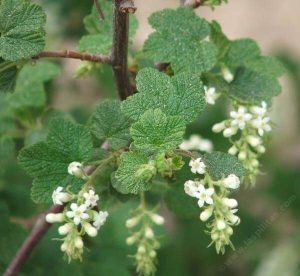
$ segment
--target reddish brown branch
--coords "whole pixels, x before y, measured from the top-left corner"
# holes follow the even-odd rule
[[[109,56],[99,55],[95,55],[66,50],[67,51],[44,51],[35,56],[34,59],[45,58],[64,58],[77,59],[85,61],[98,62],[100,63],[111,64],[111,57]]]
[[[129,0],[113,0],[113,38],[112,61],[112,65],[115,79],[118,93],[121,100],[125,100],[128,96],[132,94],[131,86],[130,84],[129,77],[127,60],[128,56],[128,45],[129,23],[129,15],[121,9],[121,5],[123,5]]]
[[[47,212],[41,215],[40,216],[36,222],[30,234],[27,238],[9,266],[6,271],[4,275],[7,276],[13,276],[17,275],[25,261],[27,260],[34,247],[38,244],[51,225],[50,224],[46,222],[45,217],[47,213],[58,213],[62,211],[64,207],[65,206],[59,205],[53,205]]]

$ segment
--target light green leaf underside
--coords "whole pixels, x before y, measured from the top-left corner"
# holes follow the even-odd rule
[[[107,140],[110,146],[116,149],[124,147],[129,144],[130,138],[129,129],[130,125],[130,121],[124,115],[121,111],[120,106],[120,102],[116,100],[106,100],[98,104],[91,118],[91,129],[93,134],[100,140]]]
[[[217,50],[216,46],[212,42],[203,41],[210,33],[209,24],[205,20],[198,17],[192,9],[185,7],[181,7],[176,10],[166,9],[152,14],[149,18],[149,23],[156,31],[149,36],[144,45],[144,49],[145,54],[156,62],[171,63],[172,68],[176,73],[183,72],[201,73],[202,72],[208,71],[213,68],[216,62]]]
[[[224,177],[228,176],[230,174],[234,174],[239,177],[245,176],[246,172],[246,171],[242,165],[238,160],[236,157],[226,153],[220,152],[211,152],[213,153],[208,153],[203,156],[203,159],[206,166],[207,171],[211,177],[215,180],[219,180]]]
[[[45,142],[39,142],[31,146],[23,148],[19,155],[19,162],[24,169],[34,180],[32,190],[32,197],[35,202],[43,202],[47,203],[51,202],[51,195],[54,189],[59,186],[67,187],[69,184],[72,190],[78,190],[83,182],[82,180],[69,175],[67,169],[69,164],[74,161],[83,162],[88,161],[91,157],[93,152],[91,136],[86,128],[82,126],[74,124],[68,121],[60,119],[56,119],[52,121],[47,139]]]
[[[115,175],[117,181],[119,181],[118,185],[115,185],[119,192],[124,193],[131,193],[136,194],[142,191],[150,190],[150,184],[149,180],[145,180],[145,178],[140,176],[138,172],[143,166],[148,164],[149,160],[145,154],[141,152],[133,151],[134,152],[129,152],[121,154],[121,159],[119,167]]]
[[[198,76],[186,73],[178,74],[171,78],[165,74],[151,68],[146,68],[141,70],[140,70],[137,76],[137,88],[139,92],[122,102],[122,110],[126,115],[136,121],[146,110],[158,108],[162,110],[167,115],[172,115],[181,116],[187,124],[188,123],[196,119],[204,108],[205,104],[203,84]]]
[[[185,123],[180,116],[168,116],[163,113],[160,109],[155,109],[146,111],[137,122],[132,125],[130,132],[134,141],[134,145],[137,149],[153,151],[153,152],[173,150],[182,142],[182,138],[185,131]]]
[[[30,58],[43,50],[45,44],[44,37],[45,36],[44,27],[46,19],[46,16],[41,7],[35,4],[32,4],[24,0],[2,0],[0,3],[0,55],[3,59],[13,61],[25,58]]]

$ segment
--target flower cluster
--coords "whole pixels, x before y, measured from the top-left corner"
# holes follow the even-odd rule
[[[217,99],[219,98],[220,94],[218,93],[216,93],[216,88],[214,87],[210,87],[204,86],[205,97],[207,104],[214,105]]]
[[[213,145],[211,141],[207,139],[205,139],[198,135],[191,135],[188,140],[184,140],[179,147],[183,150],[198,150],[204,152],[211,152],[213,149]]]
[[[74,259],[81,259],[83,252],[83,248],[84,246],[82,237],[86,234],[92,237],[96,236],[100,228],[106,221],[108,214],[107,212],[99,211],[97,209],[97,202],[99,201],[99,197],[92,188],[88,190],[83,189],[76,195],[62,189],[64,187],[58,187],[52,194],[53,203],[60,205],[66,204],[66,205],[62,213],[50,213],[46,215],[46,221],[49,223],[63,223],[63,225],[58,228],[59,235],[65,236],[62,240],[64,241],[60,248],[69,258],[69,260]]]
[[[236,106],[234,110],[230,112],[230,118],[214,125],[212,129],[215,133],[223,132],[224,137],[231,138],[232,146],[228,152],[233,155],[237,155],[239,159],[247,170],[251,183],[254,184],[256,176],[259,172],[259,162],[258,160],[259,156],[265,152],[264,141],[265,134],[272,130],[270,119],[268,112],[267,104],[263,101],[260,106]],[[234,136],[239,133],[238,139],[234,140],[230,137]]]
[[[160,225],[164,224],[164,218],[153,211],[146,210],[144,206],[140,206],[140,207],[133,211],[131,217],[126,222],[126,226],[129,230],[131,232],[131,236],[126,239],[126,243],[129,245],[137,244],[137,252],[133,257],[135,260],[137,269],[137,273],[147,276],[154,275],[155,271],[156,271],[157,255],[156,251],[160,246],[159,242],[153,230],[153,225]]]
[[[239,178],[235,175],[231,174],[220,180],[213,180],[207,172],[206,170],[206,166],[200,157],[190,161],[191,172],[200,176],[192,180],[185,181],[184,190],[186,194],[197,199],[198,201],[198,205],[202,210],[200,214],[200,219],[205,222],[212,218],[207,224],[211,238],[216,247],[217,252],[225,253],[225,246],[229,245],[233,246],[230,240],[230,237],[233,233],[232,226],[239,224],[240,220],[236,213],[238,204],[236,200],[228,197],[232,189],[233,190],[239,188],[240,182]]]

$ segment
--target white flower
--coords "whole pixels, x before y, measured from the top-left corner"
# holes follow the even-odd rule
[[[71,223],[67,223],[63,225],[58,228],[58,231],[60,235],[65,235],[69,233],[73,228],[74,225]]]
[[[216,223],[217,229],[220,230],[224,230],[226,228],[226,224],[224,220],[223,219],[219,219]]]
[[[157,214],[152,213],[150,216],[152,221],[157,225],[161,225],[164,224],[165,220],[164,217],[161,216]]]
[[[214,191],[214,189],[212,188],[205,189],[205,187],[201,184],[199,184],[198,187],[198,192],[197,196],[198,200],[198,204],[200,208],[206,203],[210,205],[213,204],[213,200],[211,196],[213,195]]]
[[[97,194],[96,195],[94,190],[90,189],[89,191],[83,194],[84,199],[85,197],[85,202],[84,204],[88,207],[93,207],[97,205],[97,201],[99,200],[99,196]]]
[[[75,225],[78,225],[83,221],[81,220],[85,220],[89,218],[89,215],[86,213],[87,207],[85,204],[83,204],[79,206],[75,203],[72,203],[70,207],[72,211],[68,211],[66,214],[69,218],[73,218]]]
[[[232,174],[228,175],[224,180],[223,178],[223,183],[226,188],[235,189],[237,189],[238,188],[240,184],[240,180],[236,175]]]
[[[75,176],[80,177],[84,176],[83,175],[82,164],[79,162],[73,161],[75,162],[71,162],[68,167],[68,173]]]
[[[247,156],[247,155],[246,151],[240,151],[238,155],[238,159],[241,161],[242,161],[246,160]]]
[[[262,101],[261,106],[254,106],[250,107],[250,111],[254,114],[258,116],[263,117],[267,112],[267,103],[264,101]]]
[[[214,125],[213,124],[212,130],[213,132],[218,133],[222,131],[226,128],[225,123],[225,121],[218,123]]]
[[[74,242],[76,248],[81,249],[82,249],[84,245],[83,242],[82,238],[79,236],[77,236],[75,240],[75,244]]]
[[[146,227],[145,232],[145,237],[148,239],[152,239],[154,237],[154,233],[152,229],[150,227]]]
[[[236,155],[238,153],[238,149],[234,144],[230,149],[229,147],[228,153],[232,155]]]
[[[85,231],[89,236],[94,237],[96,236],[98,232],[97,233],[97,229],[90,224],[91,223],[85,222],[83,223],[83,227]]]
[[[197,183],[191,180],[189,180],[184,183],[184,189],[185,193],[192,197],[197,197],[198,193],[198,185],[196,184]]]
[[[247,137],[247,141],[252,147],[256,147],[262,143],[261,139],[259,137],[251,135],[248,135]]]
[[[205,210],[201,212],[200,216],[200,220],[204,222],[208,220],[211,216],[213,211],[213,208],[209,208],[205,209]]]
[[[198,158],[194,160],[190,160],[189,165],[191,168],[191,170],[193,173],[204,174],[205,172],[206,165],[201,161],[202,159],[200,158]]]
[[[214,105],[216,100],[217,99],[219,95],[216,93],[216,89],[213,87],[208,88],[207,86],[204,86],[205,96],[206,102],[209,104]]]
[[[72,199],[72,195],[68,193],[64,192],[61,191],[63,191],[63,187],[59,186],[54,191],[52,195],[52,199],[54,204],[62,205],[67,202],[71,200]]]
[[[222,200],[224,204],[230,208],[235,208],[239,205],[238,204],[237,200],[229,198],[223,198],[223,200]]]
[[[64,215],[63,213],[53,214],[55,213],[51,213],[47,214],[45,218],[48,223],[63,222],[64,220]]]
[[[272,129],[269,123],[270,119],[270,117],[266,117],[262,118],[263,117],[258,117],[252,121],[252,126],[257,129],[260,136],[263,136],[264,134],[264,132],[268,132],[272,130]]]
[[[238,109],[238,111],[231,111],[230,114],[230,116],[234,119],[230,121],[232,126],[240,128],[241,130],[245,128],[247,122],[251,120],[252,116],[250,113],[247,113],[247,109],[243,106],[240,106]]]
[[[93,226],[96,227],[97,230],[99,230],[102,225],[106,222],[108,216],[108,212],[104,211],[105,212],[101,211],[98,211],[100,212],[94,212],[94,218],[93,216],[94,223],[93,221]]]

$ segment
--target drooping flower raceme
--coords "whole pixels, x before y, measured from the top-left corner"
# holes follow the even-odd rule
[[[184,190],[186,194],[198,200],[198,205],[201,209],[200,216],[200,220],[205,222],[212,218],[207,224],[212,241],[215,244],[217,252],[225,253],[225,247],[228,245],[232,245],[230,237],[233,233],[232,226],[237,225],[240,221],[239,217],[236,215],[238,203],[235,199],[229,197],[231,190],[239,188],[240,180],[235,174],[231,174],[217,181],[213,180],[205,169],[206,167],[201,158],[190,161],[191,170],[194,174],[195,169],[193,166],[195,161],[203,163],[201,173],[196,172],[198,177],[193,180],[187,180],[184,184]],[[199,180],[199,176],[203,178]]]
[[[48,213],[45,220],[49,223],[63,223],[58,229],[60,235],[64,236],[62,246],[61,244],[61,249],[69,258],[69,260],[74,259],[81,259],[84,245],[82,238],[85,234],[92,237],[96,236],[100,228],[105,222],[108,216],[107,211],[100,211],[96,210],[99,197],[92,188],[85,190],[85,187],[77,194],[72,194],[69,192],[65,192],[62,187],[58,187],[53,193],[52,199],[55,204],[66,204],[66,205],[62,213],[56,214]]]
[[[223,132],[224,137],[230,138],[232,145],[229,149],[228,152],[233,155],[237,155],[237,156],[247,170],[249,179],[252,184],[255,184],[256,177],[259,173],[259,162],[258,160],[259,156],[265,152],[264,142],[266,133],[270,132],[272,130],[270,117],[268,115],[268,108],[266,102],[262,102],[260,106],[245,106],[235,105],[234,110],[230,112],[230,119],[221,122],[214,125],[212,129],[215,133]],[[239,131],[240,133],[237,139],[235,141],[233,138]]]

